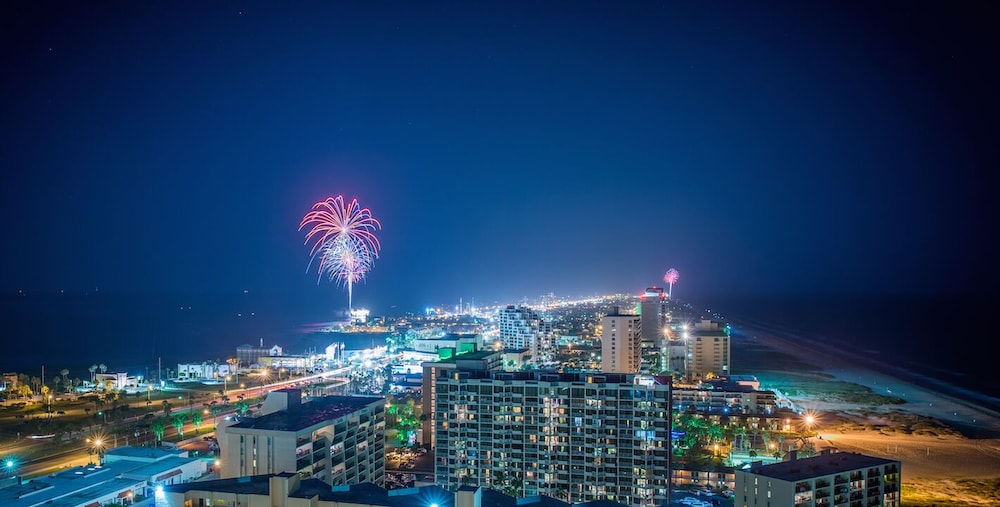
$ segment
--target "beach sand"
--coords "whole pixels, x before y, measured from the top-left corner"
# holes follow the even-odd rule
[[[826,343],[806,339],[782,329],[764,325],[742,323],[732,342],[733,373],[758,375],[764,389],[776,387],[798,408],[819,413],[818,421],[814,428],[819,435],[810,441],[818,449],[830,448],[901,461],[904,505],[1000,505],[1000,413],[996,409],[998,400],[973,393],[876,361],[866,360],[863,350],[853,355]]]

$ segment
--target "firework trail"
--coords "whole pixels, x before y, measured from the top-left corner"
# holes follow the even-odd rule
[[[664,277],[664,282],[669,284],[668,297],[672,297],[672,287],[674,283],[676,283],[679,277],[679,273],[675,268],[670,268],[666,273]]]
[[[318,282],[325,276],[339,285],[346,285],[348,289],[350,311],[352,307],[353,284],[363,279],[371,268],[380,251],[380,242],[375,234],[381,227],[380,222],[372,216],[369,208],[362,208],[354,198],[347,204],[341,194],[335,198],[330,197],[313,205],[311,211],[304,216],[299,225],[299,231],[309,227],[304,244],[312,244],[310,251],[310,268],[315,260],[317,264]]]

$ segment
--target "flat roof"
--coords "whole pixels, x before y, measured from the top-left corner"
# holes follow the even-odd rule
[[[269,479],[273,476],[291,477],[296,474],[292,472],[284,472],[279,474],[250,476],[183,483],[164,486],[164,491],[179,493],[190,491],[208,491],[220,493],[234,493],[253,495],[269,495]]]
[[[170,450],[159,448],[123,446],[107,450],[105,456],[121,456],[127,458],[140,458],[161,459],[173,456],[178,457],[187,452],[182,450]]]
[[[426,362],[432,364],[454,364],[458,361],[467,360],[481,360],[495,354],[500,354],[500,352],[488,350],[481,350],[477,351],[472,351],[449,357],[449,358]]]
[[[361,410],[374,403],[384,402],[386,398],[376,397],[348,396],[327,396],[316,398],[290,410],[283,410],[257,417],[245,419],[227,428],[239,428],[281,431],[296,431],[308,428],[327,421],[332,421]]]
[[[798,481],[820,476],[825,476],[843,472],[885,465],[899,462],[899,461],[876,457],[850,452],[829,452],[815,456],[765,465],[750,466],[749,473],[787,481]]]
[[[75,467],[61,470],[47,476],[36,478],[22,484],[0,488],[0,505],[7,507],[28,507],[43,504],[47,507],[74,507],[85,504],[104,496],[132,489],[140,489],[146,485],[146,481],[156,475],[198,460],[197,458],[168,457],[156,462],[142,462],[125,460],[115,461],[102,466],[92,465]]]

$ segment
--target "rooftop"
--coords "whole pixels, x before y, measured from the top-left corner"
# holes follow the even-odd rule
[[[474,351],[468,352],[458,355],[453,356],[433,362],[437,363],[455,363],[460,360],[464,361],[469,360],[481,360],[489,357],[498,352],[489,350],[483,350],[479,351]]]
[[[0,488],[0,505],[7,507],[30,507],[44,504],[47,507],[74,507],[87,504],[97,498],[114,494],[124,495],[129,490],[141,490],[151,480],[155,480],[156,475],[199,460],[195,458],[175,457],[164,458],[156,462],[123,460],[107,463],[102,466],[90,465],[64,469],[50,475],[34,479],[24,483]]]
[[[229,428],[239,428],[281,431],[296,431],[308,428],[327,421],[332,421],[361,410],[375,403],[384,403],[385,399],[380,397],[344,396],[328,396],[314,399],[290,410],[285,410],[264,415],[254,418],[249,418],[231,426]]]
[[[900,462],[892,460],[848,452],[827,452],[813,457],[797,459],[766,465],[755,463],[747,472],[754,474],[791,482],[821,476],[832,475],[837,473],[885,465]]]
[[[138,458],[151,459],[161,459],[173,456],[183,456],[188,451],[178,450],[170,450],[158,448],[124,446],[120,446],[106,451],[105,455],[108,457]]]

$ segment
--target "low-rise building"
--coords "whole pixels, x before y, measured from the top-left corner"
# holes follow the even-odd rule
[[[178,364],[177,374],[178,380],[216,379],[221,379],[227,376],[235,373],[235,369],[229,363],[204,362],[206,363],[186,363]]]
[[[385,399],[380,397],[326,396],[303,403],[300,389],[283,389],[270,392],[257,417],[247,418],[228,425],[220,423],[217,433],[221,454],[221,478],[293,472],[308,478],[316,478],[333,485],[371,482],[381,486],[384,482],[384,454]]]
[[[207,467],[203,460],[187,457],[187,452],[170,452],[158,449],[121,447],[106,451],[104,465],[89,465],[64,469],[50,475],[23,482],[19,481],[0,487],[0,505],[7,507],[65,507],[94,506],[118,503],[131,504],[153,496],[157,490],[165,486],[191,482],[206,475]]]
[[[429,486],[392,490],[387,490],[372,484],[332,486],[315,479],[302,479],[296,474],[284,473],[209,481],[166,487],[157,499],[157,506],[175,507],[206,506],[221,506],[360,507],[569,507],[573,505],[550,497],[540,496],[523,499],[516,499],[494,490],[472,487],[460,487],[452,492],[436,486]],[[604,501],[587,503],[587,507],[627,507],[617,502]]]
[[[826,450],[816,456],[798,459],[795,451],[790,452],[787,461],[765,465],[760,462],[753,463],[748,467],[735,470],[734,500],[736,505],[751,507],[829,507],[847,505],[896,507],[900,505],[901,468],[899,461],[847,452],[832,452]]]
[[[749,386],[728,382],[713,382],[703,384],[697,387],[675,387],[673,393],[673,406],[675,411],[683,413],[688,411],[705,415],[726,415],[730,416],[749,415],[760,415],[767,416],[774,415],[777,410],[776,394],[769,390],[756,390]]]

